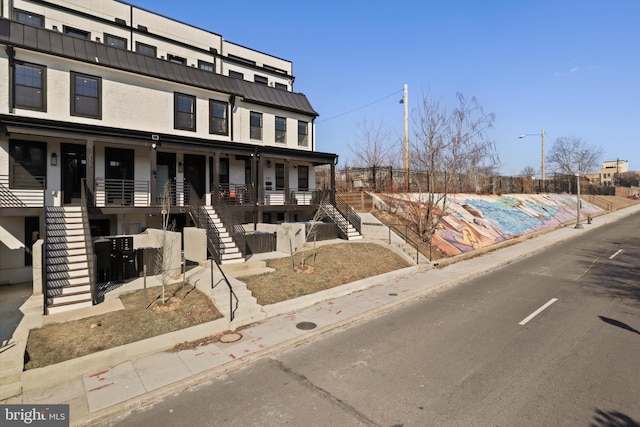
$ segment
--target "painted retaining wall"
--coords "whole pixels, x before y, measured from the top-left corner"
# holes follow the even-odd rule
[[[490,195],[456,194],[447,196],[447,212],[441,222],[441,226],[433,237],[433,245],[450,257],[455,255],[495,244],[508,239],[571,223],[576,221],[576,196],[567,194],[513,195]],[[420,194],[376,194],[376,204],[380,209],[391,206],[400,213],[410,205],[419,203]],[[582,199],[581,214],[581,221],[587,221],[587,217],[603,213],[602,209]]]

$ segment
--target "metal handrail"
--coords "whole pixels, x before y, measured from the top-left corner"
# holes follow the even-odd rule
[[[416,264],[419,264],[419,257],[420,253],[419,249],[419,245],[409,238],[408,234],[409,230],[415,234],[420,237],[416,232],[410,229],[407,225],[401,224],[388,224],[389,236],[389,244],[391,244],[391,235],[392,229],[397,231],[396,235],[403,237],[404,242],[408,244],[416,249]],[[403,235],[401,231],[398,227],[404,227],[405,231]]]
[[[210,269],[211,273],[211,289],[214,289],[218,284],[214,285],[213,276],[213,264],[216,264],[217,267],[229,289],[230,293],[230,321],[232,322],[235,317],[235,313],[239,306],[239,300],[232,287],[226,275],[218,263],[214,263],[214,258],[210,258],[212,264]],[[233,302],[235,298],[235,309],[233,306]]]
[[[224,225],[228,230],[233,240],[243,257],[244,259],[246,257],[247,247],[244,228],[235,220],[233,215],[226,204],[223,197],[221,197],[219,193],[213,192],[211,197],[212,205]]]

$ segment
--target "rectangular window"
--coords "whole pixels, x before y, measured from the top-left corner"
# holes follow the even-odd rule
[[[286,143],[286,118],[280,117],[275,117],[275,142],[280,143]]]
[[[44,27],[44,16],[16,9],[14,11],[14,19],[19,22],[26,24],[31,25],[38,27]]]
[[[304,121],[298,121],[298,145],[301,146],[308,146],[308,122]]]
[[[283,164],[277,163],[275,166],[275,190],[284,190],[284,169],[285,165]]]
[[[228,54],[227,57],[230,59],[247,64],[252,65],[256,65],[256,62],[251,60],[246,59],[232,54]]]
[[[244,77],[243,73],[238,72],[231,70],[229,70],[229,74],[228,74],[230,78],[238,79],[243,80],[244,78]]]
[[[211,72],[214,72],[214,64],[212,63],[200,60],[198,60],[198,67],[199,69]]]
[[[282,90],[287,91],[288,89],[287,85],[285,84],[280,83],[276,82],[275,84],[275,88],[279,90]]]
[[[9,184],[10,188],[19,189],[45,189],[46,161],[46,146],[44,142],[9,140],[10,158],[10,179]]]
[[[308,191],[309,189],[309,167],[307,166],[300,166],[299,164],[298,169],[298,189],[304,191]]]
[[[136,52],[143,55],[151,57],[157,57],[157,48],[154,46],[139,42],[136,42]]]
[[[262,113],[254,112],[250,112],[250,139],[262,140]]]
[[[186,94],[175,93],[174,98],[174,128],[179,129],[192,131],[196,130],[195,122],[196,118],[196,114],[195,110],[196,104],[196,100],[195,96],[185,95]]]
[[[71,115],[101,119],[101,78],[71,72]]]
[[[104,33],[104,42],[106,45],[122,49],[127,49],[127,39],[125,38],[120,37]]]
[[[209,132],[212,134],[224,135],[228,135],[228,121],[227,117],[228,111],[228,103],[220,101],[210,100],[209,104],[210,110],[210,128]]]
[[[72,27],[64,26],[64,33],[73,37],[79,38],[81,39],[90,40],[90,33],[86,31],[78,29]]]
[[[263,76],[258,75],[254,75],[254,82],[259,84],[268,85],[268,78]]]
[[[186,58],[185,58],[170,54],[167,54],[167,60],[170,62],[182,65],[186,65]]]
[[[15,67],[14,84],[14,106],[18,108],[23,108],[41,111],[46,111],[46,67],[27,63],[17,62]]]

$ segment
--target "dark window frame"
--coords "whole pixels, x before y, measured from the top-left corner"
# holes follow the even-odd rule
[[[26,109],[38,111],[47,111],[47,66],[20,61],[16,61],[16,65],[14,69],[13,84],[13,106],[16,108]],[[20,79],[21,81],[19,69],[23,67],[27,67],[40,70],[40,86],[36,86],[27,84],[21,84]],[[36,91],[36,90],[40,89],[39,101],[36,105],[24,103],[20,103],[21,98],[20,93]],[[33,96],[31,98],[35,99],[37,97]]]
[[[70,87],[71,95],[70,115],[74,116],[85,117],[89,118],[102,119],[102,79],[101,77],[70,71],[71,83]],[[94,97],[86,93],[86,90],[77,90],[80,88],[76,85],[78,77],[88,80],[96,81],[96,92]],[[95,110],[93,113],[81,106],[82,100],[87,101],[91,99],[95,99]]]
[[[256,74],[254,76],[254,82],[258,84],[267,85],[268,87],[268,79],[267,77]]]
[[[209,102],[209,133],[213,134],[229,136],[229,122],[228,118],[229,114],[229,104],[228,102],[210,99]],[[223,112],[223,114],[219,113]]]
[[[298,145],[307,147],[308,145],[309,122],[300,120],[298,122]],[[304,130],[305,131],[301,132],[301,126],[303,126],[304,124]]]
[[[229,70],[228,72],[228,76],[231,78],[237,79],[244,80],[244,74],[233,70]]]
[[[286,117],[276,116],[274,121],[275,135],[275,143],[282,143],[286,144],[286,139],[287,121]]]
[[[199,69],[210,72],[215,72],[215,67],[214,63],[206,61],[200,60],[198,60],[198,69]]]
[[[136,53],[146,56],[151,57],[157,58],[157,47],[152,45],[137,41],[136,44]],[[152,50],[153,54],[150,54]]]
[[[126,50],[128,46],[128,39],[123,37],[117,36],[112,34],[104,33],[104,44],[108,46],[111,46],[117,48]],[[110,42],[110,40],[121,43],[121,45],[117,45]]]
[[[263,126],[263,114],[259,112],[251,111],[250,114],[250,139],[257,140],[262,140],[263,138],[262,132]]]
[[[73,27],[64,25],[63,28],[63,33],[70,36],[81,39],[87,40],[91,40],[91,33],[88,31],[83,30]]]
[[[14,9],[14,17],[13,19],[21,23],[34,26],[36,27],[45,28],[45,18],[43,15],[37,14],[23,10],[19,9]],[[34,18],[39,21],[39,24],[34,23]]]
[[[284,172],[285,164],[281,163],[276,163],[275,166],[275,189],[276,191],[280,191],[284,190],[285,184],[285,176]]]
[[[190,131],[196,131],[196,98],[195,96],[177,92],[174,92],[174,129]],[[191,111],[184,111],[180,110],[181,104],[180,100],[190,100]],[[184,118],[189,118],[190,124],[185,126]]]
[[[167,61],[177,64],[182,65],[187,65],[187,59],[183,57],[176,55],[171,54],[167,54]]]
[[[9,168],[10,172],[9,181],[9,189],[19,189],[44,190],[46,181],[47,161],[47,146],[45,142],[37,141],[9,139]]]
[[[288,91],[288,86],[285,84],[277,82],[275,82],[274,87],[279,90]]]

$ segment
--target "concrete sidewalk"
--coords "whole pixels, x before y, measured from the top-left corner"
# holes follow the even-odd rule
[[[35,404],[58,403],[70,404],[71,425],[90,425],[181,391],[213,377],[229,373],[250,361],[276,353],[290,347],[316,338],[321,334],[394,308],[474,277],[557,243],[640,211],[640,204],[596,218],[591,225],[584,222],[584,229],[576,229],[571,225],[526,239],[518,243],[458,262],[449,262],[440,268],[432,269],[416,266],[352,283],[315,294],[263,307],[268,319],[242,328],[234,332],[228,331],[229,319],[223,319],[120,347],[49,367],[25,372],[22,376],[22,395],[5,402]],[[199,339],[219,333],[219,341],[179,351],[169,351],[175,344]],[[210,287],[207,271],[193,272],[189,279],[203,289]]]

